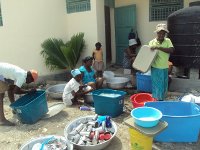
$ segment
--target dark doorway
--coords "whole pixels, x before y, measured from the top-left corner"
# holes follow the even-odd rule
[[[110,8],[107,6],[105,6],[105,28],[106,42],[106,64],[110,64],[112,59],[111,48],[111,34],[110,19]]]

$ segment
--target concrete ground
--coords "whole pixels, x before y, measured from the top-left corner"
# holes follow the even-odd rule
[[[48,119],[44,119],[40,120],[36,123],[31,125],[23,124],[17,119],[16,115],[13,115],[7,97],[5,100],[5,114],[8,119],[16,123],[16,126],[12,127],[0,127],[0,150],[16,150],[20,148],[24,144],[31,139],[41,136],[50,135],[59,135],[64,136],[64,128],[72,121],[78,117],[83,116],[96,114],[91,111],[81,111],[78,105],[72,107],[68,107],[64,108],[62,112]],[[116,136],[111,143],[105,150],[127,150],[131,149],[130,137],[128,128],[125,124],[123,120],[130,116],[130,112],[133,108],[131,103],[129,99],[131,95],[138,91],[131,89],[124,89],[128,93],[124,101],[126,110],[125,108],[123,115],[122,113],[119,117],[113,119],[117,125],[118,129]],[[164,143],[154,142],[152,146],[154,150],[200,150],[200,137],[199,141],[194,143]],[[114,66],[108,69],[114,71],[117,76],[121,76],[123,73],[123,69],[117,66]],[[173,100],[184,93],[179,92],[168,92],[168,98]],[[48,106],[61,101],[56,100],[48,99]],[[48,86],[42,88],[46,88],[52,84],[57,84],[57,81],[51,81],[53,82],[48,82]],[[177,131],[179,126],[177,125]]]

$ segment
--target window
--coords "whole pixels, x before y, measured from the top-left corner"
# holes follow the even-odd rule
[[[87,11],[91,10],[90,0],[66,0],[67,8],[67,13],[71,13],[80,12]]]
[[[166,20],[169,15],[175,11],[179,10],[179,9],[183,8],[183,0],[150,0],[150,9],[149,7],[150,13],[150,21],[159,21]]]
[[[3,24],[1,11],[1,3],[0,5],[0,26],[4,25]]]

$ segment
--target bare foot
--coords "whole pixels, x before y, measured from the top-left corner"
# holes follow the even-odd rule
[[[15,124],[5,119],[6,120],[0,121],[0,126],[15,126]]]

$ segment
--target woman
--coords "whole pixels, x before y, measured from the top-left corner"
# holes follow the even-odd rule
[[[103,78],[96,78],[95,72],[93,68],[92,67],[93,61],[93,57],[89,56],[88,56],[84,58],[83,61],[83,66],[82,66],[78,69],[81,71],[83,79],[82,78],[83,84],[86,84],[90,86],[94,89],[98,89],[102,87],[103,82]]]
[[[135,39],[130,39],[129,42],[129,46],[128,48],[124,50],[123,66],[124,69],[128,69],[132,71],[128,74],[132,73],[133,75],[134,76],[131,76],[131,80],[133,86],[134,83],[134,78],[136,71],[136,70],[132,68],[132,65],[135,59],[137,54],[136,55],[136,50],[138,46],[137,47],[137,43]]]
[[[153,63],[152,64],[151,72],[152,84],[152,96],[158,100],[164,100],[166,96],[168,89],[168,61],[170,53],[174,52],[174,48],[170,39],[165,37],[167,36],[166,35],[169,31],[167,30],[167,26],[164,24],[159,24],[156,26],[156,30],[153,32],[156,32],[157,36],[156,38],[149,42],[149,46],[151,47],[151,50],[158,50],[158,53]]]

